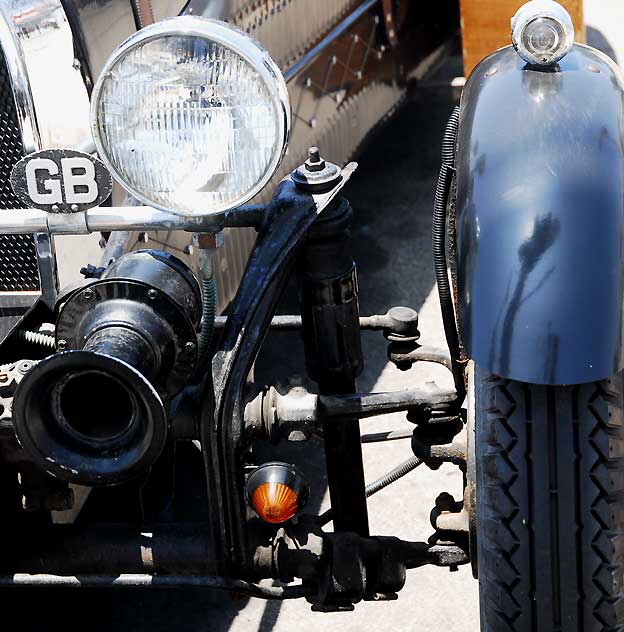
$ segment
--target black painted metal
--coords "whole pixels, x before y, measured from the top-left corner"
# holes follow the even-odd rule
[[[187,589],[198,588],[213,590],[221,590],[251,597],[269,600],[278,600],[297,599],[310,596],[310,587],[299,584],[284,586],[265,586],[242,580],[208,575],[162,575],[140,574],[108,575],[94,574],[75,576],[40,574],[35,575],[15,574],[16,575],[0,576],[0,587],[57,588],[159,588]]]
[[[390,335],[404,335],[413,334],[415,327],[417,330],[417,313],[410,308],[402,307],[392,307],[386,314],[381,315],[359,316],[359,326],[361,330],[376,331],[381,331]],[[277,315],[272,318],[270,325],[272,331],[297,331],[301,329],[302,325],[302,320],[300,315]],[[215,329],[223,329],[227,321],[227,316],[217,316],[215,320]],[[413,318],[412,314],[416,315],[415,324],[413,320],[409,321],[400,317],[407,313]]]
[[[328,194],[315,198],[311,194],[299,191],[289,178],[282,181],[266,211],[267,221],[263,224],[253,249],[213,361],[214,387],[209,375],[205,379],[200,425],[200,435],[204,451],[210,511],[214,519],[212,536],[219,572],[230,574],[250,563],[251,552],[248,547],[246,525],[246,506],[244,497],[243,464],[245,442],[244,429],[244,403],[243,390],[251,367],[269,326],[284,284],[288,276],[295,249],[317,216],[341,189],[355,167],[351,165],[343,171],[343,181]]]
[[[573,384],[603,379],[624,367],[622,303],[624,299],[624,194],[624,84],[619,70],[608,57],[588,47],[578,45],[553,69],[528,68],[512,48],[502,49],[477,66],[463,92],[457,154],[457,264],[461,336],[466,352],[483,368],[500,375],[522,381],[549,384]]]
[[[163,450],[167,433],[166,417],[161,400],[147,379],[138,371],[122,360],[101,353],[79,350],[54,354],[31,369],[17,388],[13,402],[13,426],[20,443],[29,459],[43,471],[70,482],[91,486],[115,484],[129,480],[154,463]]]
[[[356,378],[363,366],[359,321],[359,311],[356,270],[350,246],[350,224],[352,211],[346,199],[341,199],[328,208],[313,225],[301,254],[299,279],[304,343],[308,375],[318,383],[322,395],[350,394],[356,392]],[[323,423],[323,431],[329,489],[334,513],[334,526],[336,531],[350,531],[362,536],[368,535],[368,523],[359,421],[355,418],[343,420],[340,424]]]
[[[127,351],[137,358],[129,364],[143,371],[163,399],[169,399],[184,387],[193,373],[197,359],[196,333],[201,315],[201,295],[198,282],[188,267],[175,257],[167,253],[153,250],[140,250],[123,255],[106,269],[100,279],[64,298],[57,320],[56,339],[62,349],[84,349],[96,331],[102,332],[120,326],[132,331],[144,339],[145,343],[134,345],[146,348],[140,358],[129,344]],[[111,344],[115,344],[112,339],[118,335],[107,335]],[[119,348],[114,357],[120,357],[121,350]]]
[[[162,401],[176,394],[188,381],[194,370],[197,359],[196,331],[200,315],[200,297],[197,282],[188,268],[171,255],[157,251],[136,251],[122,256],[105,271],[102,278],[63,297],[56,323],[57,346],[62,351],[43,360],[25,376],[16,391],[13,402],[14,428],[22,446],[40,468],[70,482],[92,485],[114,484],[129,480],[154,463],[162,451],[167,437],[167,423]]]

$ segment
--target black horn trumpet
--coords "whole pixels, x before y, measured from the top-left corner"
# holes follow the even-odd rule
[[[57,346],[61,351],[41,361],[23,379],[16,392],[13,405],[14,428],[22,447],[40,467],[61,479],[86,485],[110,485],[127,481],[154,463],[163,449],[167,434],[167,420],[163,403],[180,391],[195,371],[197,359],[196,333],[201,315],[201,293],[196,279],[188,267],[175,257],[161,251],[143,250],[126,254],[110,265],[98,280],[71,293],[60,306],[56,326]]]

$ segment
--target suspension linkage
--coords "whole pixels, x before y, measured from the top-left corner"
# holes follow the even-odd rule
[[[359,325],[361,330],[374,331],[382,331],[387,334],[404,335],[417,331],[418,315],[415,310],[405,307],[393,307],[385,314],[378,314],[359,317]],[[270,325],[271,331],[300,331],[302,327],[302,317],[298,315],[277,315],[272,318]],[[227,321],[227,316],[218,316],[215,320],[215,329],[223,329]]]
[[[275,441],[281,438],[288,438],[292,432],[310,433],[316,431],[323,422],[334,421],[338,423],[343,419],[364,418],[396,412],[413,410],[422,407],[434,410],[452,410],[457,400],[455,389],[441,389],[433,383],[427,383],[424,388],[417,388],[391,392],[361,393],[342,395],[321,395],[313,393],[300,386],[294,387],[284,394],[280,393],[274,386],[267,387],[245,406],[245,428],[257,437]]]

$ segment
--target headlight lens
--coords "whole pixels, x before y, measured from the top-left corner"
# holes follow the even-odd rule
[[[521,7],[512,20],[512,42],[519,55],[530,64],[543,66],[553,64],[561,60],[572,48],[574,41],[574,27],[569,13],[559,4],[551,0],[533,0]]]
[[[261,189],[275,171],[284,152],[290,124],[290,108],[284,78],[265,50],[248,36],[224,23],[188,16],[158,23],[142,30],[121,45],[106,65],[94,89],[92,101],[92,121],[95,142],[100,156],[120,182],[144,203],[182,215],[209,215],[233,208],[247,201]]]

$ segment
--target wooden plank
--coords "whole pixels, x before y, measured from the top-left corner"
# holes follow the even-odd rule
[[[497,49],[510,44],[511,40],[510,31],[510,20],[520,6],[524,4],[526,0],[460,0],[462,41],[465,77],[469,74],[477,63],[486,56]],[[558,0],[570,12],[575,26],[577,41],[585,41],[582,7],[582,0]]]

